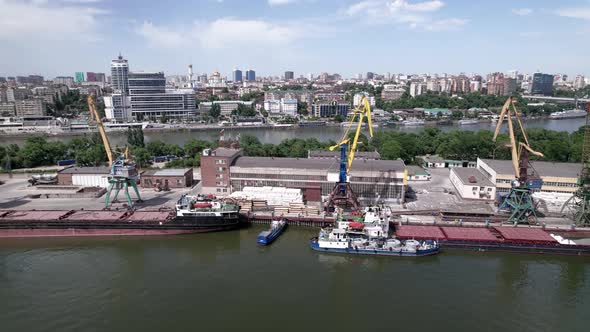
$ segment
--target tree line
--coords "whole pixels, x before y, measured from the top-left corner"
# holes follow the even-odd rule
[[[358,147],[360,151],[378,151],[384,160],[402,159],[408,164],[419,164],[418,156],[429,154],[436,154],[446,159],[463,160],[474,160],[481,158],[510,159],[510,150],[506,146],[510,138],[505,134],[501,134],[496,142],[492,142],[493,132],[485,130],[474,131],[442,131],[437,128],[427,128],[419,133],[408,133],[392,131],[377,131],[371,140],[365,134],[360,136],[361,143]],[[69,142],[49,141],[43,136],[28,138],[22,147],[15,144],[0,145],[0,166],[3,170],[44,166],[55,166],[59,160],[74,159],[79,166],[92,166],[105,165],[108,160],[99,135],[89,137],[73,139]],[[128,131],[127,144],[136,163],[141,167],[149,167],[154,156],[175,155],[178,159],[167,162],[167,167],[193,167],[200,166],[201,152],[207,148],[215,148],[218,143],[203,140],[191,139],[181,146],[157,140],[145,143],[141,129]],[[527,133],[532,148],[543,153],[545,157],[536,159],[558,162],[580,162],[583,140],[584,126],[577,131],[571,133],[535,128],[529,129]],[[314,138],[303,139],[299,138],[286,139],[278,144],[261,143],[259,139],[251,135],[243,135],[240,140],[240,145],[247,156],[285,157],[306,158],[309,150],[326,150],[337,142],[333,141],[322,142]],[[125,146],[117,146],[114,153],[123,153]]]

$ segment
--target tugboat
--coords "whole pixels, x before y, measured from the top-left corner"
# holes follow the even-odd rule
[[[176,217],[174,223],[181,224],[190,225],[194,228],[199,228],[202,232],[228,230],[239,226],[239,205],[229,200],[222,200],[217,198],[213,195],[204,195],[200,194],[196,196],[185,195],[181,196],[176,205]]]
[[[310,245],[313,250],[323,252],[328,252],[371,255],[396,256],[426,256],[438,254],[441,248],[436,240],[422,240],[420,241],[411,239],[403,241],[395,238],[389,238],[389,222],[390,214],[379,208],[375,207],[365,208],[363,223],[352,219],[339,218],[334,228],[327,228],[320,231],[319,236],[310,240]]]
[[[277,238],[279,237],[286,227],[287,224],[285,220],[272,220],[271,226],[269,230],[263,231],[258,235],[257,239],[257,243],[264,246],[269,245]]]

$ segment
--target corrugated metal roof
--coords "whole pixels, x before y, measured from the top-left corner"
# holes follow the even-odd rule
[[[260,157],[242,157],[235,159],[233,166],[248,168],[274,168],[297,169],[310,169],[319,170],[338,169],[339,164],[333,160],[329,159],[286,158]],[[354,163],[352,167],[352,173],[356,169],[361,170],[384,171],[397,171],[401,172],[405,170],[405,163],[401,160],[359,160]]]
[[[241,150],[237,149],[232,149],[228,148],[218,147],[212,152],[214,152],[214,156],[225,157],[231,157],[241,152]]]
[[[481,171],[475,168],[465,168],[461,167],[459,168],[452,168],[450,172],[454,172],[463,184],[466,185],[494,187],[495,185],[486,177],[484,175]],[[470,180],[476,180],[474,182]]]
[[[148,170],[146,171],[141,175],[146,176],[183,176],[188,172],[192,171],[192,168],[184,168],[182,169],[170,169],[152,170]]]
[[[564,163],[556,162],[532,161],[531,163],[536,172],[542,177],[563,177],[578,178],[582,164],[576,163]],[[485,163],[499,174],[504,175],[513,175],[514,171],[510,160],[484,159],[480,160]]]
[[[105,175],[110,173],[110,167],[100,166],[98,167],[71,167],[60,170],[58,173],[63,174],[94,174]]]
[[[309,151],[309,158],[340,158],[340,152],[338,151],[331,151],[311,150],[313,151]],[[380,159],[380,154],[376,151],[366,152],[362,151],[360,152],[356,152],[355,154],[355,158],[357,157],[361,159]]]

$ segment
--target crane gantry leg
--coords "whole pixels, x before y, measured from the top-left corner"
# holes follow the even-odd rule
[[[581,159],[582,166],[578,181],[578,189],[571,198],[566,201],[561,210],[561,212],[566,214],[571,219],[579,226],[590,226],[590,116],[590,102],[585,105],[587,110],[586,117],[586,124],[584,130],[584,135]]]

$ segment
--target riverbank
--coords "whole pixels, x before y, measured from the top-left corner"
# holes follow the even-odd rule
[[[327,126],[313,127],[291,127],[263,128],[243,126],[221,127],[201,126],[188,129],[180,128],[146,129],[144,133],[146,142],[160,140],[170,143],[182,145],[192,138],[213,141],[218,141],[220,129],[224,129],[226,139],[242,135],[252,135],[258,138],[264,144],[275,144],[286,139],[299,138],[315,138],[322,142],[326,142],[331,140],[336,141],[340,138],[345,128],[337,124]],[[419,133],[428,128],[435,127],[443,131],[459,130],[466,131],[473,131],[486,130],[491,131],[495,129],[495,123],[488,122],[461,126],[455,124],[444,125],[406,126],[382,126],[374,128],[374,132],[393,132]],[[584,119],[567,119],[561,120],[535,119],[525,121],[525,128],[542,128],[557,131],[574,132],[586,123]],[[7,135],[0,135],[0,145],[9,144],[23,145],[25,141],[31,134],[17,136]],[[53,141],[69,141],[75,138],[90,137],[93,133],[87,132],[61,136],[37,134]],[[114,145],[126,145],[126,131],[112,131],[107,134]],[[502,133],[507,129],[502,128]]]

